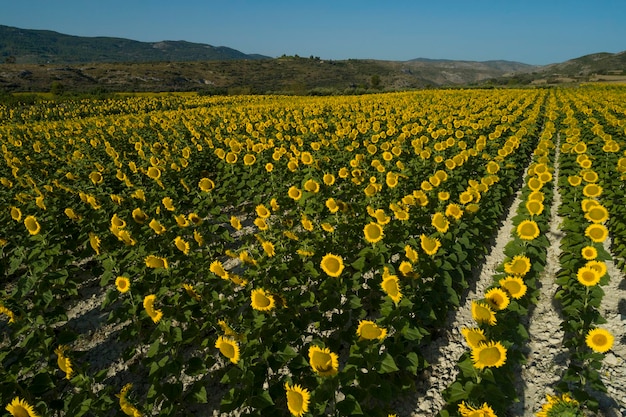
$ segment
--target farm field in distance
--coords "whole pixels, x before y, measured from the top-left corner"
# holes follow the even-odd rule
[[[554,309],[561,366],[537,404],[524,403],[524,415],[548,416],[557,409],[577,415],[604,415],[626,407],[626,398],[618,389],[626,384],[626,307],[626,86],[587,84],[576,88],[436,90],[328,97],[259,96],[133,95],[97,100],[44,101],[24,106],[0,106],[0,345],[0,405],[13,415],[80,416],[274,415],[465,416],[513,416],[527,384],[520,369],[528,363],[535,308],[543,300]],[[422,383],[433,372],[432,345],[454,332],[463,336],[464,351],[456,357],[447,382],[428,412],[406,401],[413,396],[423,400]],[[485,288],[477,286],[478,272],[494,249],[495,238],[511,210],[510,229],[498,263]],[[450,316],[467,304],[472,322],[450,329]],[[559,257],[548,256],[557,244]],[[548,263],[557,273],[547,277]],[[555,215],[562,219],[554,233]],[[558,289],[548,292],[548,280]]]

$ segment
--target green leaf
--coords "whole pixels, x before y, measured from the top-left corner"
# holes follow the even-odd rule
[[[55,387],[50,374],[43,372],[36,375],[33,379],[29,388],[30,392],[36,395],[40,395]]]
[[[274,404],[274,403],[270,395],[266,390],[264,392],[251,398],[250,403],[251,406],[258,410],[262,410]]]
[[[379,373],[388,373],[395,372],[399,370],[393,358],[389,353],[385,353],[382,357],[382,360],[377,364],[376,368]]]
[[[354,262],[350,265],[356,270],[359,271],[363,271],[363,270],[365,266],[366,260],[364,256],[361,256]]]
[[[343,415],[351,416],[354,415],[363,415],[363,412],[359,403],[353,395],[347,395],[344,400],[340,401],[337,405],[337,410]]]

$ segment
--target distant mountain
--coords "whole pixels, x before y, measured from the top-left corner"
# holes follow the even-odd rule
[[[120,38],[108,37],[83,37],[67,35],[52,31],[23,29],[0,25],[0,62],[9,62],[29,64],[67,64],[109,62],[158,62],[169,61],[173,62],[215,60],[245,60],[270,58],[262,55],[249,55],[228,47],[180,41],[144,42]]]
[[[141,42],[119,38],[70,36],[51,31],[21,29],[0,25],[0,92],[41,92],[54,90],[67,92],[120,91],[195,91],[211,94],[270,93],[303,94],[343,94],[443,87],[495,87],[499,86],[550,85],[593,81],[626,82],[626,52],[593,54],[546,66],[536,66],[503,60],[475,61],[418,58],[406,61],[358,60],[323,60],[317,57],[283,56],[275,59],[260,55],[248,55],[230,48],[181,41]]]

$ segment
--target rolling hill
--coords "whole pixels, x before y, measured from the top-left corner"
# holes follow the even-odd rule
[[[261,55],[248,55],[234,49],[181,41],[141,42],[122,38],[70,36],[51,31],[20,29],[0,25],[0,92],[54,92],[182,91],[195,91],[211,94],[277,93],[298,94],[350,94],[366,92],[445,87],[537,86],[594,81],[626,82],[626,52],[593,54],[546,66],[534,66],[523,63],[499,60],[478,62],[420,58],[404,61],[360,60],[324,60],[317,57],[303,58],[296,56],[269,57]]]

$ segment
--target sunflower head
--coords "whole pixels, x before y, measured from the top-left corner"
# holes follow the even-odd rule
[[[440,248],[441,244],[440,239],[432,238],[421,233],[420,238],[420,243],[422,248],[426,254],[430,256],[434,256]]]
[[[465,339],[468,346],[473,349],[478,347],[481,344],[487,342],[485,335],[483,330],[479,328],[468,328],[464,327],[461,331]]]
[[[504,264],[504,269],[507,274],[518,276],[523,276],[527,274],[530,270],[531,266],[531,262],[529,258],[523,255],[515,256],[509,261]]]
[[[115,285],[117,290],[121,293],[124,293],[130,290],[130,281],[128,277],[122,276],[118,276],[115,281]]]
[[[503,310],[507,308],[510,302],[509,297],[505,291],[499,288],[492,288],[485,293],[485,299],[492,308],[496,310]]]
[[[237,364],[240,359],[240,350],[237,342],[232,337],[226,336],[219,336],[214,346],[219,349],[221,354],[228,358],[232,363]]]
[[[587,266],[582,266],[584,267],[579,268],[577,274],[577,278],[578,282],[587,287],[595,286],[599,282],[601,277],[599,272],[595,269]]]
[[[274,296],[267,292],[263,289],[254,289],[251,293],[251,304],[253,309],[264,312],[271,311],[275,306],[275,301]]]
[[[587,334],[585,341],[588,347],[594,351],[600,353],[604,353],[611,349],[613,345],[614,341],[614,336],[608,331],[604,329],[600,328],[596,328],[589,331]]]
[[[377,339],[382,341],[386,337],[387,333],[386,329],[378,326],[375,322],[367,320],[361,320],[358,327],[356,332],[360,339],[367,340],[373,340]]]
[[[309,359],[309,363],[314,372],[321,376],[332,376],[337,374],[339,366],[338,359],[338,355],[326,348],[322,348],[317,346],[311,346],[308,353]]]
[[[35,410],[33,406],[29,404],[26,400],[24,400],[19,397],[15,397],[12,402],[7,405],[5,409],[14,417],[39,417]]]
[[[392,299],[395,304],[397,304],[403,296],[399,286],[399,280],[397,276],[393,275],[389,275],[385,277],[381,283],[381,287],[386,294]]]
[[[491,326],[496,325],[496,318],[495,313],[487,303],[475,301],[472,301],[471,311],[473,319],[480,324],[487,324]]]
[[[482,370],[486,367],[499,367],[505,364],[507,349],[499,342],[490,341],[479,345],[478,347],[472,349],[472,360],[475,367]]]
[[[369,222],[363,229],[365,240],[370,243],[376,243],[383,239],[384,234],[382,226],[380,224],[373,222]]]
[[[322,259],[320,265],[322,269],[328,276],[333,277],[339,277],[344,269],[344,265],[342,257],[334,254],[328,253]]]
[[[525,295],[527,291],[527,287],[523,280],[516,276],[507,276],[499,281],[499,285],[509,294],[511,298],[519,299]]]
[[[291,414],[296,417],[300,417],[307,413],[310,400],[310,392],[306,389],[297,384],[291,385],[289,383],[285,383],[285,389],[287,402],[287,406]]]
[[[459,414],[463,417],[496,417],[496,415],[492,408],[486,403],[483,403],[480,407],[476,407],[471,405],[466,404],[463,400],[458,406]]]
[[[539,228],[536,222],[532,220],[524,220],[518,224],[516,231],[520,239],[525,240],[532,240],[539,236],[540,233]]]

